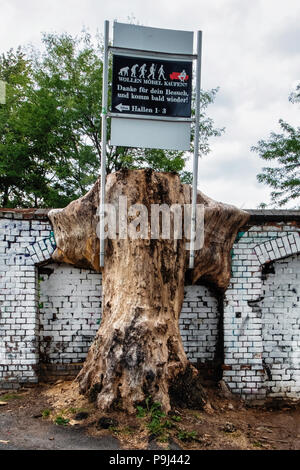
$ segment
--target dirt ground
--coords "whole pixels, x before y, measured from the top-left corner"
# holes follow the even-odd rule
[[[54,384],[42,384],[30,389],[23,389],[17,392],[0,392],[0,449],[153,449],[246,450],[300,450],[300,405],[274,402],[258,407],[250,406],[235,397],[225,398],[221,390],[215,385],[210,385],[207,389],[210,404],[205,410],[175,409],[167,416],[162,415],[159,405],[154,406],[149,403],[137,411],[137,415],[129,416],[124,412],[117,410],[104,414],[98,410],[84,397],[79,395],[76,383],[59,381]]]

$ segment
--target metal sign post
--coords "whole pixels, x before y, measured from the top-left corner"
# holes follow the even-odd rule
[[[200,100],[201,48],[202,32],[197,33],[197,55],[193,55],[193,32],[171,30],[124,24],[115,22],[114,29],[113,46],[109,48],[109,22],[105,20],[102,103],[102,140],[100,208],[100,267],[104,267],[104,244],[105,240],[104,223],[105,186],[106,176],[107,116],[111,117],[111,145],[128,147],[155,148],[186,151],[190,149],[191,122],[195,122],[195,144],[193,170],[193,183],[190,256],[190,267],[194,267],[194,241],[196,230],[196,215],[199,137]],[[107,112],[108,80],[108,53],[109,49],[113,55],[112,106],[111,112]],[[195,118],[191,118],[192,84],[192,62],[197,58],[196,85],[196,109]]]
[[[197,57],[196,80],[196,98],[195,121],[195,129],[194,146],[193,169],[192,199],[191,233],[190,248],[189,268],[194,269],[195,250],[194,250],[196,231],[196,220],[197,216],[196,212],[197,196],[198,168],[199,153],[200,113],[200,104],[201,82],[201,66],[202,44],[202,32],[198,30],[197,35]]]
[[[102,105],[102,112],[101,135],[101,165],[100,198],[100,263],[100,267],[104,267],[104,251],[105,246],[104,229],[104,214],[105,194],[106,172],[106,157],[107,135],[107,113],[108,91],[108,56],[109,34],[109,21],[105,21],[104,26],[104,53],[103,62]]]

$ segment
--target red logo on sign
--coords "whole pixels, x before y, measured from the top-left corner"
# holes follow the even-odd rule
[[[179,73],[180,72],[174,72],[171,74],[170,75],[170,79],[173,80],[179,80],[183,82],[188,80],[189,76],[186,73],[184,69],[183,71]]]

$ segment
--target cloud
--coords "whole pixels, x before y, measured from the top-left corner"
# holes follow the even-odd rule
[[[293,21],[293,23],[284,26],[281,31],[272,32],[269,36],[267,42],[266,48],[268,52],[273,54],[277,56],[285,57],[294,56],[300,55],[300,36],[299,17],[297,21]]]

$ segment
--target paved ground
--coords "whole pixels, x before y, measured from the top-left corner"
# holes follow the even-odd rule
[[[115,438],[111,436],[92,437],[86,434],[84,427],[76,428],[57,426],[39,418],[30,417],[26,423],[23,416],[21,422],[15,414],[5,413],[0,413],[0,450],[121,450],[119,441]],[[148,450],[162,450],[155,441],[151,441],[148,446]],[[169,450],[180,450],[180,447],[173,442],[170,443]],[[6,443],[1,442],[1,440],[10,442]]]
[[[18,414],[7,412],[3,410],[0,414],[0,441],[10,441],[7,443],[0,442],[0,450],[94,450],[115,450],[120,449],[118,440],[111,436],[93,437],[86,434],[84,428],[58,426],[44,420],[30,417],[26,418],[22,417],[22,420],[18,420]]]

